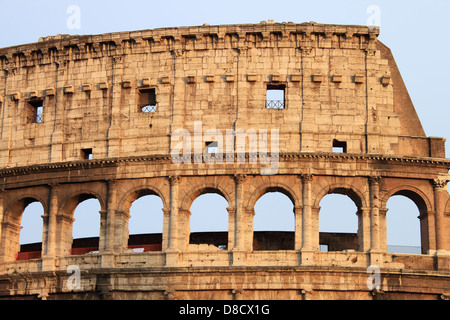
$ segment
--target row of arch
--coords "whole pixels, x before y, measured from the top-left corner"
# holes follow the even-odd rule
[[[191,232],[210,232],[227,231],[227,219],[226,213],[227,202],[221,195],[206,193],[195,200],[191,208],[192,215],[191,222]],[[150,195],[141,197],[135,201],[130,209],[130,221],[129,228],[130,234],[162,233],[163,216],[162,211],[162,202],[158,196]],[[255,211],[264,213],[255,215],[254,226],[254,231],[294,231],[293,215],[279,219],[270,220],[268,214],[273,214],[272,218],[276,216],[274,211],[280,205],[284,208],[294,207],[287,197],[275,191],[273,194],[265,194],[256,204]],[[342,232],[353,233],[357,232],[356,210],[356,206],[349,197],[337,194],[329,194],[321,202],[321,214],[332,215],[333,204],[339,203],[342,207],[338,216],[334,217],[339,219],[320,220],[319,232]],[[73,235],[74,239],[78,238],[99,237],[100,221],[96,215],[100,210],[100,204],[97,199],[89,199],[80,203],[74,213],[74,222]],[[43,229],[42,218],[44,210],[40,202],[36,201],[29,204],[24,210],[21,224],[20,245],[41,242]],[[417,225],[419,212],[414,203],[408,198],[397,194],[389,200],[387,207],[390,208],[389,201],[394,207],[389,212],[396,211],[396,218],[391,213],[392,221],[392,230],[406,220],[412,221],[413,217]],[[408,238],[408,242],[404,241],[399,237],[393,237],[401,233],[404,237],[408,235],[402,227],[396,231],[392,231],[387,234],[394,239],[393,244],[420,245],[416,234],[411,234]],[[212,202],[217,206],[221,214],[213,217],[219,220],[205,220],[207,208]],[[262,211],[265,207],[269,206],[268,210]],[[416,227],[410,231],[417,231]],[[399,210],[402,206],[405,210]]]
[[[317,204],[319,221],[319,232],[326,232],[358,234],[359,225],[357,213],[359,209],[364,206],[363,197],[351,188],[329,186],[326,192],[318,192],[320,200]],[[261,188],[253,194],[255,199],[253,224],[252,228],[253,232],[264,231],[277,231],[294,232],[296,227],[294,215],[296,200],[287,187],[283,188],[278,185]],[[188,232],[228,232],[229,200],[225,195],[224,189],[204,187],[196,190],[186,197],[185,201],[189,204],[189,227]],[[131,195],[124,198],[123,205],[127,210],[129,220],[127,222],[128,234],[164,233],[164,211],[167,211],[164,197],[154,190],[141,188],[133,191]],[[72,239],[87,237],[101,237],[100,227],[101,221],[96,213],[104,211],[105,203],[92,192],[72,196],[67,204],[75,219],[71,221]],[[401,217],[401,228],[395,228],[396,222],[387,222],[388,231],[392,230],[394,235],[409,234],[409,245],[420,246],[420,226],[418,217],[428,210],[426,201],[416,192],[412,188],[406,189],[398,188],[389,194],[389,199],[403,198],[396,207],[407,207],[407,215]],[[36,198],[28,196],[16,202],[14,210],[24,230],[19,230],[20,245],[29,242],[33,242],[39,238],[30,241],[25,238],[28,229],[39,230],[37,234],[41,233],[41,239],[45,241],[47,231],[42,219],[45,215],[46,209],[42,203]],[[31,223],[33,227],[27,227],[25,218],[31,211],[36,219]],[[321,219],[325,215],[333,215],[332,211],[338,205],[343,207],[334,213],[334,219]],[[397,210],[397,213],[387,214],[385,218],[399,218],[402,213]],[[411,222],[411,227],[405,228],[405,218]],[[145,214],[149,216],[140,219],[136,216]],[[208,198],[211,204],[202,206],[201,202],[208,202]],[[83,213],[88,213],[88,219],[83,219]],[[86,226],[90,227],[91,233],[87,232]],[[2,241],[5,233],[2,229]],[[139,228],[147,225],[150,228]],[[208,221],[216,223],[208,225]],[[215,210],[209,210],[213,205]],[[3,218],[3,228],[6,222]],[[400,238],[395,241],[405,240]],[[390,232],[384,236],[390,236]]]

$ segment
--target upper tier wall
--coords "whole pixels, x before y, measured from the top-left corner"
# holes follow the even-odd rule
[[[378,29],[356,26],[277,23],[273,24],[183,27],[87,36],[59,36],[43,38],[37,43],[0,49],[1,72],[0,77],[0,168],[79,160],[92,150],[93,158],[122,157],[170,153],[172,132],[183,127],[194,135],[194,125],[201,122],[203,133],[210,129],[218,129],[225,136],[227,129],[264,130],[279,129],[279,152],[332,152],[333,142],[344,146],[347,153],[431,157],[445,157],[444,139],[426,137],[390,51],[377,40]],[[270,88],[284,90],[282,109],[266,108],[267,92]],[[140,107],[146,90],[157,105],[151,112],[142,112]],[[202,137],[202,148],[208,138]]]

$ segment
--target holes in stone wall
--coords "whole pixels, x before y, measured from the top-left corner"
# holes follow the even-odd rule
[[[320,201],[319,224],[319,251],[329,251],[358,250],[358,216],[356,215],[358,208],[352,199],[346,195],[338,194],[328,194]]]
[[[396,195],[390,198],[385,206],[389,209],[386,214],[386,230],[387,252],[396,253],[400,253],[421,254],[422,252],[421,229],[419,217],[420,213],[416,204],[406,196]]]
[[[333,148],[332,146],[333,153],[347,153],[347,142],[343,141],[339,141],[335,139],[334,141],[333,139]]]
[[[284,194],[280,192],[267,192],[257,201],[254,207],[255,213],[253,220],[253,250],[294,250],[294,245],[295,241],[294,237],[295,225],[294,207],[292,201]]]
[[[23,212],[21,222],[21,228],[19,240],[20,245],[27,244],[37,243],[42,242],[43,225],[43,221],[42,216],[44,214],[44,210],[42,204],[37,201],[31,203],[27,206]]]
[[[162,208],[163,210],[163,203],[160,197],[155,195],[148,194],[140,197],[132,202],[130,209],[130,218],[128,222],[128,229],[129,233],[128,244],[128,248],[132,249],[135,252],[158,251],[162,251],[163,218],[164,219]]]
[[[196,198],[192,204],[190,209],[191,213],[190,220],[190,244],[208,244],[216,246],[221,249],[228,249],[228,210],[227,212],[228,202],[224,197],[215,193],[205,193]],[[207,235],[211,232],[211,236]]]
[[[149,89],[143,89],[139,90],[139,100],[138,107],[139,105],[139,110],[144,113],[153,113],[157,111],[156,91],[154,87]]]
[[[206,152],[209,154],[214,154],[218,153],[218,142],[216,141],[209,141],[205,143],[206,148]]]
[[[86,149],[82,149],[81,152],[82,158],[85,160],[92,160],[93,158],[93,152],[92,148],[88,148]]]
[[[267,86],[266,95],[266,108],[269,109],[285,109],[285,85],[279,84],[277,85],[269,85]]]
[[[27,116],[27,123],[42,123],[43,121],[44,102],[43,99],[34,99],[26,102],[27,108],[27,112],[26,110]]]
[[[72,227],[72,235],[73,241],[71,254],[82,254],[91,252],[95,253],[98,252],[100,229],[100,213],[101,207],[99,201],[95,198],[89,198],[79,202],[73,214],[74,220]]]

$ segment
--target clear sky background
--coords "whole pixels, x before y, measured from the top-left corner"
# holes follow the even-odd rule
[[[391,49],[427,135],[447,138],[446,148],[448,158],[450,147],[450,108],[448,100],[450,67],[448,56],[450,45],[447,34],[450,11],[450,0],[409,1],[399,0],[378,1],[374,0],[339,0],[293,1],[283,0],[273,1],[261,0],[257,1],[233,0],[222,1],[208,0],[179,0],[149,1],[137,0],[119,1],[115,0],[101,1],[52,0],[30,1],[17,0],[15,1],[2,1],[0,8],[0,47],[5,47],[35,42],[41,37],[59,34],[81,35],[171,27],[185,26],[229,24],[258,23],[263,20],[272,19],[276,22],[290,22],[299,23],[312,21],[329,24],[351,24],[362,25],[375,24],[380,26],[381,32],[379,39]],[[402,234],[398,239],[392,238],[394,243],[416,245],[418,240]],[[409,210],[408,204],[404,202],[397,207]]]

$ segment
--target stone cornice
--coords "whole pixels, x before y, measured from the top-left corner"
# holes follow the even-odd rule
[[[118,158],[113,158],[89,160],[73,162],[65,162],[18,167],[4,168],[0,170],[0,177],[17,176],[37,173],[42,172],[47,172],[65,170],[77,170],[101,168],[114,167],[118,167],[125,163],[154,162],[172,162],[171,155],[150,155],[148,156],[142,156]],[[414,165],[421,165],[442,166],[450,170],[450,159],[442,158],[411,157],[407,156],[387,155],[372,155],[350,154],[322,153],[280,153],[277,159],[281,162],[318,159],[324,160],[349,162],[354,161],[381,162],[393,164]],[[249,159],[249,157],[256,157],[253,155],[246,154],[244,159]],[[226,157],[224,154],[224,166]],[[234,159],[239,159],[236,155]]]
[[[328,41],[335,35],[341,36],[341,46],[344,41],[351,41],[350,47],[366,50],[369,43],[376,40],[379,34],[379,29],[365,26],[317,24],[313,22],[297,24],[291,22],[287,23],[270,23],[262,22],[258,24],[247,24],[211,26],[207,25],[190,27],[164,28],[127,32],[109,33],[97,35],[62,35],[43,37],[37,43],[26,44],[4,48],[0,48],[0,60],[2,60],[2,69],[50,63],[105,56],[116,56],[129,53],[131,48],[136,52],[138,47],[145,48],[145,52],[158,52],[180,50],[200,50],[230,47],[246,48],[250,43],[265,43],[274,45],[282,41],[290,42],[292,47],[317,46],[317,41],[311,41],[311,35],[318,36]],[[353,37],[364,37],[366,41],[358,41],[358,46],[353,46]]]

